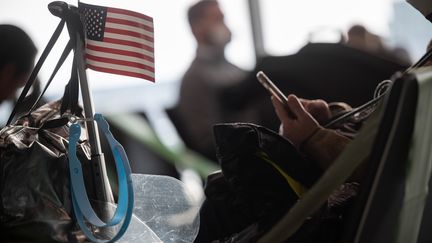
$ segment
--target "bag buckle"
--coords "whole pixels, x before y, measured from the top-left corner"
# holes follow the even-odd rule
[[[93,118],[84,118],[73,115],[67,115],[64,117],[68,118],[70,123],[75,124],[81,122],[91,121],[95,121],[95,119]]]

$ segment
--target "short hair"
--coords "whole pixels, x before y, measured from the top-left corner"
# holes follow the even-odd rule
[[[366,36],[367,30],[364,26],[360,25],[353,25],[348,31],[348,35],[350,36],[354,35],[359,36]]]
[[[34,59],[37,53],[37,49],[34,43],[27,33],[20,28],[16,26],[7,24],[0,24],[0,69],[6,65],[12,63],[16,65],[17,70],[15,74],[16,75],[18,74],[29,73],[33,67]]]
[[[205,15],[205,12],[206,8],[212,5],[218,4],[218,1],[216,0],[202,0],[200,1],[199,1],[195,4],[191,6],[188,10],[188,21],[190,25],[191,26],[196,23],[200,21]]]

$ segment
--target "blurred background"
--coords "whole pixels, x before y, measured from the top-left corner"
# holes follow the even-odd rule
[[[96,111],[109,117],[119,138],[125,147],[131,158],[135,172],[175,175],[179,178],[178,169],[193,167],[202,178],[218,166],[211,158],[204,158],[192,151],[193,157],[181,158],[185,147],[176,125],[166,112],[176,106],[179,96],[180,80],[194,58],[197,47],[187,21],[187,10],[197,0],[121,0],[89,0],[84,3],[123,8],[153,16],[155,32],[155,57],[156,83],[146,82],[148,81],[87,70],[94,100]],[[365,0],[361,1],[349,0],[330,0],[322,1],[300,0],[235,0],[218,0],[225,17],[225,21],[232,33],[232,39],[225,49],[226,58],[235,65],[253,74],[263,57],[293,56],[308,43],[344,43],[347,39],[347,33],[355,25],[362,26],[373,36],[379,38],[383,47],[400,56],[404,63],[399,63],[402,67],[416,61],[425,51],[428,43],[432,37],[432,29],[426,19],[407,3],[400,0]],[[0,22],[18,25],[32,37],[38,48],[39,57],[59,21],[57,17],[51,15],[47,8],[49,0],[28,1],[24,0],[1,0]],[[70,56],[46,94],[48,101],[60,98],[69,76],[71,61]],[[40,73],[39,78],[43,84],[47,80],[68,38],[68,33],[64,32]],[[0,111],[2,122],[6,119],[12,104],[3,104]],[[125,119],[126,114],[136,114],[141,120]],[[65,1],[72,5],[77,5],[77,1]],[[276,72],[270,77],[280,78]],[[198,161],[203,161],[204,167],[200,166]],[[179,166],[178,160],[182,160]]]
[[[424,48],[432,36],[432,32],[426,20],[414,9],[404,1],[398,0],[365,1],[343,0],[311,1],[255,0],[239,0],[235,1],[219,0],[226,22],[233,34],[231,43],[227,46],[226,53],[227,59],[245,69],[252,70],[256,62],[255,53],[262,55],[286,55],[295,53],[309,41],[338,42],[341,34],[345,34],[352,25],[361,24],[371,32],[381,37],[385,44],[391,47],[404,47],[408,52],[411,60],[417,60],[424,52]],[[148,105],[150,100],[151,105],[172,105],[176,99],[176,89],[179,81],[195,55],[195,44],[187,22],[187,8],[197,0],[180,0],[176,1],[162,0],[125,0],[120,2],[112,0],[90,0],[85,3],[124,8],[153,16],[155,25],[155,43],[156,83],[152,84],[137,79],[89,71],[91,84],[95,94],[95,99],[99,100],[97,93],[119,88],[132,88],[149,94],[141,97],[148,100],[135,100],[135,105],[122,106],[122,101],[108,110],[138,109]],[[0,22],[15,24],[23,28],[36,42],[40,54],[48,41],[59,20],[48,11],[47,6],[50,0],[27,1],[23,0],[1,0]],[[259,6],[259,15],[261,23],[262,41],[263,46],[259,46],[260,50],[255,50],[252,31],[250,1]],[[47,79],[63,47],[59,43],[39,76],[42,81]],[[68,68],[64,68],[48,92],[53,96],[61,93],[68,76]],[[68,37],[64,32],[60,43],[65,44]],[[105,110],[104,105],[98,101],[98,109]],[[78,1],[65,1],[76,6]],[[163,88],[163,92],[155,91]]]

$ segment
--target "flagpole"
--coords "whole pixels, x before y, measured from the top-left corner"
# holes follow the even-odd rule
[[[90,143],[92,167],[94,172],[95,191],[97,199],[107,202],[114,202],[114,201],[106,170],[104,155],[101,151],[101,148],[97,124],[92,120],[86,122],[86,126],[88,134],[89,143]],[[84,46],[82,41],[82,37],[77,32],[76,43],[76,54],[78,68],[78,72],[81,88],[81,93],[83,101],[85,117],[88,118],[93,118],[94,112],[93,103],[85,68],[83,50]]]
[[[93,120],[94,116],[94,108],[90,89],[85,69],[84,45],[79,32],[76,32],[76,53],[75,57],[77,62],[78,74],[81,87],[81,95],[83,100],[84,112],[85,117],[90,119],[86,121],[86,125],[91,154],[91,161],[93,188],[94,198],[99,201],[93,205],[98,209],[100,217],[104,220],[107,220],[113,216],[113,209],[110,204],[114,205],[114,200],[106,169],[104,154],[102,152],[99,133],[97,123]],[[114,233],[115,235],[115,230],[111,228],[93,228],[93,233],[99,232],[100,236],[111,238]]]

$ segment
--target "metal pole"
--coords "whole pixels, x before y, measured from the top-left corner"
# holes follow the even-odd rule
[[[112,192],[107,175],[104,156],[101,150],[98,128],[95,121],[87,121],[86,124],[90,146],[92,167],[94,174],[94,188],[96,195],[96,199],[105,202],[114,202]],[[82,95],[85,117],[88,118],[93,118],[94,112],[93,103],[86,73],[84,60],[83,49],[84,48],[82,40],[77,32],[76,43],[76,55],[78,68],[78,72]]]
[[[249,5],[250,17],[251,21],[253,38],[254,48],[255,50],[256,60],[258,60],[263,57],[266,56],[266,52],[264,47],[264,43],[262,26],[259,1],[257,0],[250,0],[248,1]]]

